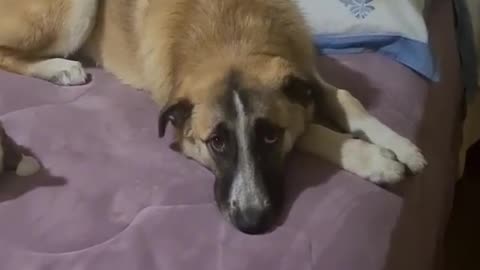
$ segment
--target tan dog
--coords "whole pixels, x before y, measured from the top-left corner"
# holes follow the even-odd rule
[[[84,0],[0,0],[0,66],[7,70],[48,80],[61,85],[83,84],[86,80],[86,74],[80,63],[62,59],[82,48],[83,53],[125,82],[137,88],[146,89],[162,109],[159,121],[159,132],[162,137],[168,122],[173,123],[177,131],[177,144],[179,151],[211,170],[216,176],[215,197],[220,210],[237,228],[246,233],[261,233],[271,228],[277,211],[281,209],[283,162],[297,141],[300,149],[316,154],[376,183],[390,183],[401,180],[406,168],[416,173],[422,170],[426,163],[418,148],[369,115],[360,103],[346,91],[335,88],[322,80],[316,70],[315,53],[310,34],[302,16],[293,0]],[[328,117],[347,133],[340,133],[319,125],[312,125],[315,112]],[[372,143],[353,138],[351,134],[357,132],[366,135]]]

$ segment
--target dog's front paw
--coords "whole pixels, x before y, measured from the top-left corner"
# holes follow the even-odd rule
[[[418,174],[427,166],[427,162],[420,149],[412,143],[406,139],[402,138],[390,144],[389,148],[395,153],[397,160],[406,165],[409,170],[414,174]]]
[[[395,155],[391,151],[372,144],[373,145],[369,145],[368,150],[369,154],[365,157],[363,170],[360,170],[360,175],[372,182],[378,184],[393,184],[398,182],[404,178],[405,174],[405,166],[396,160],[395,159]]]
[[[362,140],[352,140],[344,145],[344,149],[342,163],[344,168],[376,184],[392,184],[398,182],[404,178],[405,174],[405,166],[395,159],[395,154],[391,151],[374,144],[369,143]]]

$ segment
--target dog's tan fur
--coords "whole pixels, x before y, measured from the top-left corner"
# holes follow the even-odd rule
[[[279,84],[285,69],[290,68],[271,56],[276,55],[286,57],[298,67],[311,70],[314,57],[306,29],[300,24],[291,22],[299,21],[293,5],[288,1],[238,1],[200,0],[196,1],[180,0],[172,1],[166,0],[148,1],[106,0],[100,8],[98,24],[85,48],[87,53],[100,64],[115,74],[123,81],[138,88],[147,89],[161,106],[165,103],[176,77],[181,78],[185,86],[180,88],[174,95],[178,96],[187,95],[200,99],[213,95],[212,91],[197,91],[195,87],[187,87],[190,82],[197,83],[200,76],[208,81],[208,76],[224,76],[226,71],[232,67],[250,71],[254,74],[261,74],[255,79],[262,80],[264,85]],[[253,10],[258,14],[269,14],[276,12],[285,16],[273,20],[268,16],[248,16]],[[228,24],[235,20],[239,28],[237,33],[229,33]],[[279,32],[278,38],[272,39],[271,31]],[[294,46],[288,41],[296,40]],[[270,72],[256,72],[259,70],[267,70]],[[195,93],[186,93],[194,89]],[[204,40],[205,36],[212,38]],[[306,60],[310,61],[306,63],[300,62]],[[242,35],[249,32],[249,36]]]
[[[187,97],[195,106],[194,118],[180,136],[186,153],[206,165],[212,162],[197,141],[205,139],[218,120],[213,104],[216,97],[225,91],[220,85],[231,68],[241,70],[244,84],[262,90],[260,101],[266,110],[260,113],[287,129],[290,135],[285,145],[285,152],[289,150],[300,136],[306,131],[299,144],[300,148],[324,157],[348,170],[377,182],[399,180],[403,175],[403,163],[415,172],[421,171],[426,163],[418,148],[370,116],[358,101],[346,91],[338,89],[324,82],[315,70],[315,56],[309,32],[294,2],[289,0],[110,0],[98,1],[98,8],[91,8],[97,4],[96,0],[0,0],[0,68],[17,73],[36,77],[67,85],[85,83],[86,76],[80,64],[72,61],[57,58],[52,63],[51,58],[70,55],[82,47],[82,52],[126,83],[136,88],[145,89],[161,107]],[[351,135],[341,134],[320,126],[309,128],[311,112],[293,104],[277,91],[270,90],[278,88],[288,74],[293,74],[302,78],[313,77],[322,85],[325,112],[347,132],[360,131],[368,136],[373,144],[354,139]],[[383,148],[390,149],[395,155]]]

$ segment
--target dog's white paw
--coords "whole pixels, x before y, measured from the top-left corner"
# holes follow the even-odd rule
[[[73,61],[61,58],[55,58],[42,61],[32,65],[30,68],[32,75],[49,81],[59,85],[66,86],[81,85],[87,83],[87,74],[84,69],[81,63],[76,61]]]
[[[50,78],[50,81],[56,84],[61,85],[67,86],[72,85],[81,85],[86,83],[87,81],[87,75],[83,68],[81,64],[77,62],[74,62],[64,70],[62,70],[57,73]]]
[[[413,146],[413,147],[409,149],[405,149],[409,151],[398,157],[399,160],[407,166],[412,173],[417,174],[421,172],[428,164],[426,160],[421,152],[417,147]]]
[[[414,174],[418,174],[427,166],[427,162],[425,158],[421,152],[421,150],[412,143],[405,138],[401,138],[390,144],[388,148],[392,150],[395,153],[397,160],[406,165],[410,171]]]
[[[370,152],[365,161],[365,167],[362,173],[364,177],[374,183],[379,184],[392,184],[398,182],[404,178],[405,174],[405,166],[399,162],[395,160],[395,155],[391,151],[372,144],[369,146],[368,151]]]
[[[395,159],[395,155],[392,151],[364,141],[355,139],[350,141],[344,145],[342,156],[343,156],[342,161],[344,168],[376,184],[392,184],[398,182],[404,178],[405,174],[405,166]]]

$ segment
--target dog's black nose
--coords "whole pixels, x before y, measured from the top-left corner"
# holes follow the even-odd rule
[[[270,228],[272,224],[272,216],[273,218],[272,212],[270,208],[247,208],[243,210],[237,210],[234,217],[233,222],[236,227],[241,231],[248,234],[261,234],[267,232]]]

